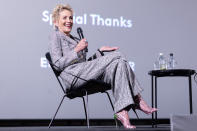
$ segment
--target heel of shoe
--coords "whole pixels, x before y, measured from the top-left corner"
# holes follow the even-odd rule
[[[135,129],[136,127],[130,124],[129,115],[128,117],[128,112],[124,110],[114,115],[115,120],[117,120],[117,126],[119,121],[121,124],[122,125],[123,125],[125,129]]]
[[[118,117],[115,113],[114,115],[114,118],[116,126],[116,128],[121,127],[121,123],[120,122],[117,118]]]

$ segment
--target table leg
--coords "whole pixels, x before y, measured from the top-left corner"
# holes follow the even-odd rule
[[[190,110],[190,114],[193,114],[192,99],[192,87],[191,74],[189,77],[189,96]]]
[[[151,75],[151,95],[152,99],[151,100],[152,104],[152,108],[154,108],[154,76]],[[152,127],[154,127],[154,113],[152,113]]]
[[[155,108],[157,108],[157,77],[155,77]],[[157,111],[155,111],[155,127],[157,127]]]

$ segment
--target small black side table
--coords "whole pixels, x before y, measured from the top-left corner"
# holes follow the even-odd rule
[[[166,70],[152,70],[147,73],[150,75],[151,75],[151,79],[152,89],[151,93],[152,99],[152,107],[158,108],[157,107],[157,78],[160,77],[176,77],[174,76],[188,77],[189,83],[189,100],[190,114],[194,113],[193,112],[192,101],[192,82],[191,77],[194,73],[195,75],[195,70],[189,69],[168,69]],[[157,111],[152,114],[152,126],[155,127],[153,126],[157,127]]]

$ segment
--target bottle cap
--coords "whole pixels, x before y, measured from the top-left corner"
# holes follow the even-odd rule
[[[173,53],[170,53],[170,56],[173,56]]]
[[[160,56],[164,54],[163,53],[159,53]]]

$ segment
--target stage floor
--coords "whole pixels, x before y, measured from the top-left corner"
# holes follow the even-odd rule
[[[120,131],[127,130],[122,127],[117,128],[113,126],[93,126],[88,129],[86,126],[63,126],[59,127],[61,126],[51,127],[50,129],[47,127],[43,127],[43,126],[41,127],[0,127],[0,131],[87,131],[85,130],[92,131]],[[146,126],[148,125],[144,126],[140,125],[141,126],[137,126],[136,131],[170,131],[170,126],[168,125],[160,125],[156,128],[152,128],[152,126]]]

